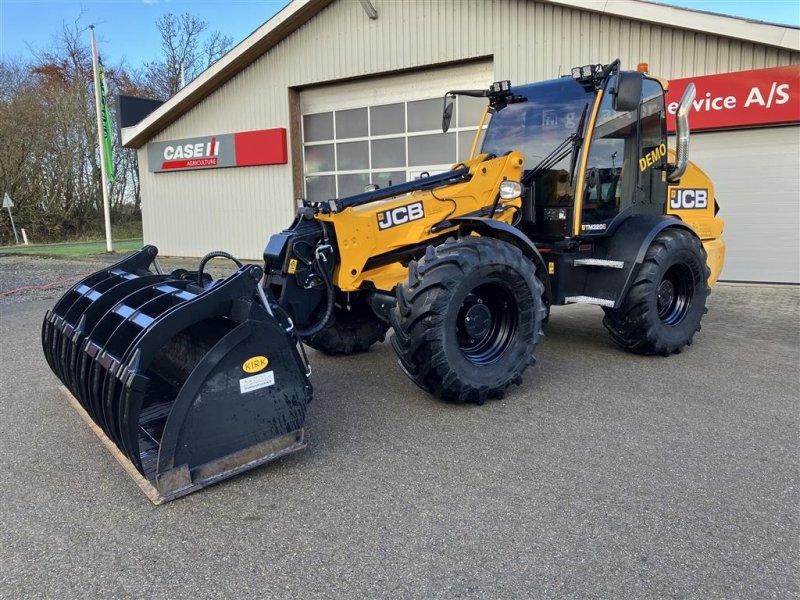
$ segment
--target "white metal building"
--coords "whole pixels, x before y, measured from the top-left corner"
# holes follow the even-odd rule
[[[165,255],[198,256],[212,249],[225,249],[243,258],[258,259],[269,235],[290,225],[297,197],[335,197],[362,190],[367,183],[395,183],[446,167],[467,155],[483,104],[460,97],[450,132],[441,134],[441,97],[449,89],[484,88],[500,78],[525,83],[560,76],[575,66],[621,58],[624,69],[648,62],[651,72],[669,80],[788,66],[800,75],[800,29],[757,22],[633,0],[295,0],[177,94],[137,124],[122,131],[125,145],[139,149],[144,236]],[[722,279],[800,283],[800,100],[800,76],[788,82],[790,116],[781,122],[693,133],[691,156],[714,180],[726,228],[728,259]],[[272,150],[262,157],[256,145],[269,144]]]

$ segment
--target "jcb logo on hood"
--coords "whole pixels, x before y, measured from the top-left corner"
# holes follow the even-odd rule
[[[379,230],[383,230],[410,222],[421,219],[425,216],[422,202],[417,202],[402,206],[381,212],[377,214]]]

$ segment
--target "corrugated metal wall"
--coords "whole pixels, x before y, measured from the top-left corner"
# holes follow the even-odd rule
[[[338,0],[160,134],[155,141],[273,127],[289,127],[288,88],[482,57],[493,57],[496,79],[526,82],[555,77],[577,65],[621,58],[625,67],[648,61],[651,71],[666,79],[800,63],[800,53],[699,33],[607,16],[528,0],[372,0],[380,17],[370,21],[357,0]],[[212,249],[226,249],[244,258],[259,258],[268,235],[289,225],[293,214],[292,173],[290,165],[154,174],[147,171],[146,149],[139,150],[145,242],[157,244],[165,255],[198,256]],[[444,94],[444,87],[431,95]]]

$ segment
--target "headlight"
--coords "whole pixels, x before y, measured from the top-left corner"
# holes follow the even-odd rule
[[[508,200],[518,198],[522,195],[522,187],[519,182],[507,180],[501,183],[500,188],[500,197],[505,200]]]

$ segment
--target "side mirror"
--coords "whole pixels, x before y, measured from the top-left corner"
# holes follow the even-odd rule
[[[612,91],[613,97],[612,108],[618,112],[626,112],[636,110],[640,103],[642,94],[642,76],[639,72],[623,71],[618,71],[615,85],[616,89]]]
[[[451,122],[453,110],[453,105],[452,101],[448,101],[447,95],[445,98],[445,103],[443,111],[442,122],[442,130],[445,134],[448,130]]]

